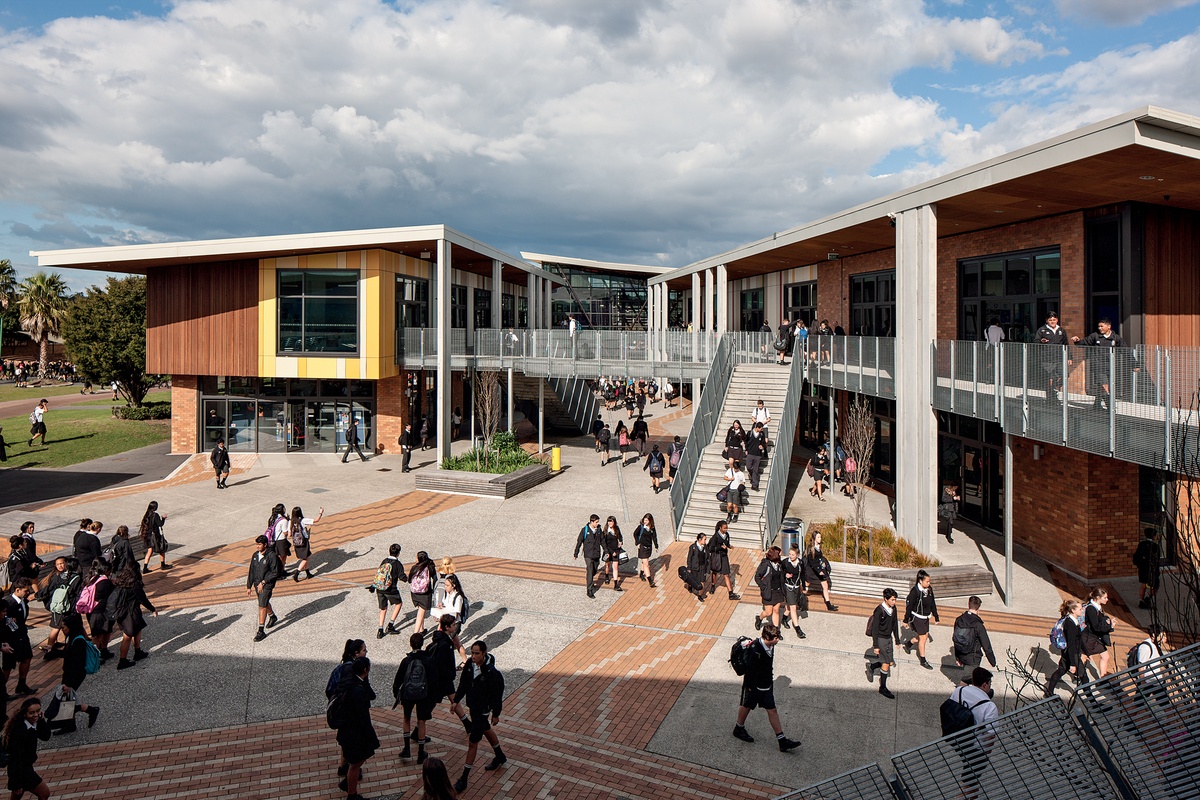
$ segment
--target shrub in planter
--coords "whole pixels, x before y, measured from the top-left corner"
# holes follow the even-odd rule
[[[147,403],[140,407],[126,406],[113,406],[112,411],[113,418],[128,420],[163,420],[171,418],[171,402],[161,402]]]

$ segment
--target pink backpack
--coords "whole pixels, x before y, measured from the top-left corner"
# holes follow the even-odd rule
[[[97,603],[95,595],[97,587],[100,581],[106,581],[110,579],[106,576],[101,575],[95,580],[83,588],[77,601],[74,609],[81,614],[89,614],[95,610]]]

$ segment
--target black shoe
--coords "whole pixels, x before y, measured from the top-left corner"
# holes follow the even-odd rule
[[[798,639],[807,639],[806,634],[798,627],[796,627],[795,629]]]
[[[418,751],[417,760],[417,764],[422,764],[428,757],[426,752],[424,748],[420,747]]]
[[[839,607],[827,601],[826,604],[827,610],[832,611],[837,611]]]
[[[348,791],[348,778],[343,778],[338,784],[338,789],[344,792]]]
[[[595,599],[596,595],[594,590],[590,590],[586,592],[587,596],[587,597],[591,599]]]
[[[135,662],[134,661],[122,658],[118,661],[117,669],[120,670],[126,669],[135,666]]]
[[[611,575],[607,574],[606,574],[604,578],[604,584],[608,584],[611,583]]]
[[[656,585],[653,579],[654,578],[647,578],[647,581],[649,585],[652,589],[656,588]]]
[[[499,768],[507,762],[507,758],[501,753],[497,753],[490,763],[484,767],[485,771],[493,771]]]
[[[746,742],[753,743],[754,739],[743,726],[735,725],[733,732],[734,737]]]
[[[927,670],[932,670],[935,668],[925,659],[920,659],[921,666]]]
[[[299,570],[293,576],[293,580],[298,583],[301,579]]]
[[[613,586],[613,590],[617,592],[622,592],[624,591],[622,587],[618,584]]]
[[[893,693],[884,686],[880,686],[879,690],[878,690],[881,695],[889,699],[895,699],[895,694]]]
[[[385,638],[386,634],[384,628],[377,628],[377,639],[381,639]]]
[[[172,568],[172,565],[164,562],[164,563],[160,564],[160,569],[163,570],[168,570]]]
[[[787,629],[791,627],[790,618],[786,616],[784,616],[781,624],[782,628]]]
[[[385,634],[400,634],[400,629],[396,628],[394,623],[389,622],[385,631]]]
[[[468,785],[468,771],[464,770],[461,777],[455,782],[454,786],[455,792],[461,793],[465,791]]]
[[[954,541],[951,535],[948,535],[947,540],[948,538],[948,543],[954,543]]]
[[[400,754],[400,758],[407,759],[411,757],[411,753],[410,744],[406,736],[404,747]]]
[[[866,672],[869,682],[874,682],[875,676],[875,672],[880,666],[878,662],[875,662],[866,664]]]
[[[144,659],[149,657],[149,653],[141,649],[135,649],[135,661],[140,661]]]
[[[787,752],[800,746],[801,742],[797,740],[793,740],[789,738],[786,737],[777,739],[780,752]]]
[[[270,628],[274,626],[278,623],[278,619],[275,614],[271,614],[268,618],[265,627]]]
[[[646,577],[644,571],[639,570],[639,578],[641,581],[645,581]]]
[[[763,623],[761,617],[757,616],[755,618],[755,631],[761,631]]]
[[[150,571],[149,565],[143,564],[142,569],[142,574],[148,574]]]
[[[88,721],[88,726],[89,728],[93,727],[100,712],[100,708],[97,706],[89,706],[87,711]]]
[[[912,642],[905,642],[902,646],[906,655],[911,655],[913,645]]]
[[[729,596],[730,601],[737,601],[741,599],[741,595],[730,591]]]
[[[253,642],[258,642],[263,640],[268,637],[263,629],[259,629],[253,638]]]
[[[36,692],[27,684],[22,682],[18,684],[15,690],[18,695],[23,695],[27,696],[32,695]]]

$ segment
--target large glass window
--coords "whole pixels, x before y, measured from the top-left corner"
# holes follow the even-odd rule
[[[889,337],[895,336],[895,270],[876,272],[852,276],[850,280],[851,301],[850,306],[851,318],[847,333],[851,335]],[[836,327],[837,321],[832,324]]]
[[[503,328],[510,328],[516,326],[515,313],[515,294],[503,293],[501,297],[501,324]]]
[[[426,328],[429,324],[429,280],[397,275],[396,282],[396,310],[397,326],[403,328]]]
[[[529,303],[527,297],[522,296],[517,299],[517,327],[524,328],[528,328],[529,314]]]
[[[305,270],[281,270],[277,273],[278,285],[278,349],[279,353],[356,354],[358,349],[358,272],[346,270],[327,271]]]
[[[462,285],[452,285],[451,292],[451,314],[452,328],[464,329],[467,327],[468,313],[467,287]]]
[[[817,300],[817,281],[808,281],[806,282],[790,284],[784,287],[784,295],[783,300],[784,308],[783,313],[789,321],[794,322],[799,319],[811,328],[816,316]]]
[[[741,307],[740,311],[741,325],[741,330],[755,332],[760,330],[764,319],[764,290],[760,288],[741,291]]]
[[[475,329],[486,329],[492,327],[492,317],[491,290],[476,288],[473,290],[474,324]]]
[[[1060,255],[1058,247],[964,259],[959,262],[960,321],[958,334],[965,340],[981,340],[990,320],[995,319],[1004,330],[1008,341],[1031,342],[1033,334],[1042,323],[1047,313],[1058,309],[1060,286]]]
[[[374,381],[236,378],[224,376],[206,379],[200,388],[206,395],[216,391],[219,396],[202,398],[201,409],[202,449],[211,449],[219,438],[224,438],[230,450],[236,452],[332,452],[345,447],[349,416],[352,412],[359,420],[359,433],[363,448],[373,447]]]
[[[1087,330],[1094,330],[1100,318],[1108,318],[1118,333],[1121,322],[1121,304],[1120,299],[1122,251],[1121,220],[1119,215],[1086,220],[1087,286],[1090,300],[1089,307],[1089,318],[1086,323]]]

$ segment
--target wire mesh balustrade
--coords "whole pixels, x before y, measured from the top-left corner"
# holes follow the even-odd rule
[[[895,796],[887,779],[878,764],[871,765],[847,772],[796,792],[784,795],[776,800],[895,800]]]
[[[886,337],[814,336],[810,334],[804,341],[802,350],[806,363],[807,380],[813,384],[891,399],[895,399],[895,339]]]
[[[732,337],[722,337],[717,344],[708,373],[704,389],[698,401],[694,398],[694,418],[678,468],[674,472],[670,487],[670,499],[675,530],[679,532],[700,464],[702,451],[711,442],[722,412],[725,395],[729,385],[735,363],[734,344]]]

